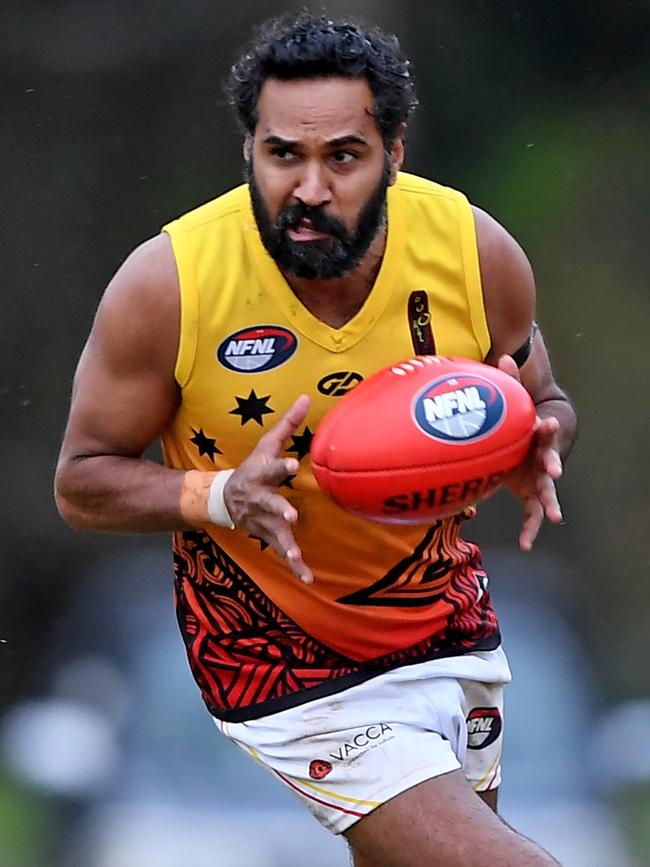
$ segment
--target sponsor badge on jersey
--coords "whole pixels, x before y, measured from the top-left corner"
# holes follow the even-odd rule
[[[479,440],[491,433],[499,426],[505,416],[505,401],[502,393],[494,384],[477,375],[452,376],[448,375],[435,380],[420,391],[413,402],[412,411],[416,425],[427,435],[444,443],[460,444]]]
[[[228,370],[246,373],[255,373],[267,371],[280,366],[289,360],[294,354],[298,346],[298,338],[294,333],[284,327],[272,325],[261,325],[240,330],[226,337],[217,348],[216,355],[219,362]]]

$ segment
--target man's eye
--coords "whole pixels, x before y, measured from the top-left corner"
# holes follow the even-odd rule
[[[288,148],[277,148],[272,151],[273,156],[277,157],[278,159],[286,161],[294,156],[294,154],[292,150]]]
[[[333,158],[336,163],[340,165],[346,165],[350,163],[356,159],[356,155],[350,152],[344,151],[338,151],[333,154]]]

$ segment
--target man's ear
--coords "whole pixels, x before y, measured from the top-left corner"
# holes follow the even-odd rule
[[[389,178],[389,185],[393,185],[397,179],[397,173],[400,171],[404,161],[405,152],[404,139],[405,126],[403,124],[398,135],[392,143],[389,154],[390,165]]]
[[[246,135],[243,144],[243,153],[244,159],[247,163],[251,161],[253,142],[251,135]]]

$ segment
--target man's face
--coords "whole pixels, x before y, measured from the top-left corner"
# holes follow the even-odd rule
[[[261,237],[269,253],[285,273],[308,279],[332,279],[348,273],[362,260],[384,220],[386,188],[394,179],[403,157],[402,139],[396,142],[388,156],[372,113],[373,97],[366,81],[361,79],[323,78],[291,81],[266,80],[258,102],[259,117],[254,137],[246,140],[245,151],[252,204]]]

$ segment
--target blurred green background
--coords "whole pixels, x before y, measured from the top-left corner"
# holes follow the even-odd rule
[[[603,708],[650,697],[650,633],[648,525],[650,506],[648,469],[650,308],[648,288],[650,213],[650,4],[642,0],[491,2],[480,0],[350,2],[326,5],[330,14],[350,13],[395,31],[412,63],[421,105],[408,131],[406,168],[460,189],[509,228],[527,251],[537,276],[539,315],[558,377],[575,402],[581,423],[579,439],[560,489],[567,525],[545,530],[528,561],[521,554],[510,589],[526,584],[528,564],[556,563],[545,571],[543,594],[572,627],[591,666]],[[54,638],[91,563],[115,549],[115,538],[75,534],[61,523],[51,498],[52,473],[67,412],[72,375],[103,287],[126,254],[170,219],[241,181],[240,140],[221,92],[221,82],[254,23],[293,7],[273,2],[226,3],[213,0],[120,2],[116,0],[2,0],[0,7],[0,58],[3,269],[0,326],[4,363],[0,379],[3,495],[0,499],[0,649],[3,710],[46,691],[58,656]],[[0,777],[0,867],[49,864],[69,820],[70,804],[44,795],[7,770]],[[642,863],[650,863],[648,779],[642,775],[613,798]],[[519,508],[501,495],[484,509],[474,532],[488,549],[495,543],[515,550]],[[121,539],[119,545],[131,550],[141,542]]]

